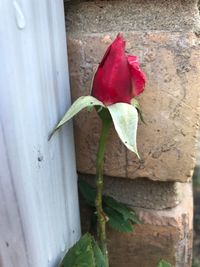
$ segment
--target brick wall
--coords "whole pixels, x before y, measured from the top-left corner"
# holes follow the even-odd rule
[[[169,0],[161,1],[157,0],[79,1],[66,1],[66,22],[68,34],[68,40],[69,61],[72,96],[73,100],[82,95],[88,95],[93,74],[107,47],[112,41],[118,32],[123,32],[124,36],[127,41],[127,51],[138,56],[144,70],[147,75],[147,84],[145,92],[139,99],[146,119],[147,125],[140,124],[138,134],[138,146],[142,161],[140,161],[124,147],[113,129],[109,139],[105,165],[106,183],[104,192],[112,195],[119,200],[136,208],[138,214],[145,224],[138,226],[134,234],[117,234],[109,231],[111,267],[141,267],[154,267],[159,259],[163,257],[168,260],[176,267],[189,267],[191,263],[192,239],[192,204],[191,179],[195,163],[197,132],[199,121],[200,50],[199,41],[200,25],[199,14],[196,0],[185,1],[175,0]],[[99,120],[95,113],[83,112],[76,117],[74,125],[75,133],[77,168],[84,178],[92,183],[95,172],[95,161],[100,125]]]

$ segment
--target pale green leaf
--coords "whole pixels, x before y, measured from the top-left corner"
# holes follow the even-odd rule
[[[100,106],[104,107],[104,105],[103,103],[92,96],[82,96],[78,98],[71,106],[60,121],[56,126],[52,133],[50,134],[49,139],[50,139],[55,132],[64,124],[68,121],[79,112],[83,109],[87,107],[90,109],[91,107],[96,106]]]
[[[157,266],[158,267],[171,267],[173,266],[169,263],[163,260],[161,260]]]
[[[138,113],[135,107],[129,104],[125,103],[118,103],[108,106],[110,113],[114,123],[115,128],[120,138],[127,148],[133,152],[139,157],[137,149],[136,138],[138,122]]]

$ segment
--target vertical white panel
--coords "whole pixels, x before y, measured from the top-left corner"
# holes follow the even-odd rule
[[[0,267],[53,267],[58,261],[63,251],[74,243],[80,235],[79,215],[77,191],[77,178],[76,174],[72,125],[68,124],[48,142],[48,135],[66,109],[70,104],[70,98],[64,20],[63,0],[0,0],[0,7],[0,136]]]

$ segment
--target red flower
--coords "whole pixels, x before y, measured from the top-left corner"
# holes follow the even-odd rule
[[[122,35],[118,34],[118,35],[111,45],[108,48],[95,74],[92,89],[92,96],[93,96],[107,105],[113,104],[119,102],[130,103],[131,99],[136,96],[142,93],[144,89],[145,83],[145,76],[140,68],[138,60],[136,56],[128,55],[125,54],[125,42],[123,39]]]

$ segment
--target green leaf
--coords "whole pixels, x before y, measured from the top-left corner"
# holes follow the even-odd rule
[[[86,201],[90,206],[95,207],[95,201],[96,193],[96,189],[89,185],[88,183],[81,179],[80,178],[78,182],[79,188],[79,189],[81,193]]]
[[[108,223],[112,228],[120,232],[133,232],[134,229],[133,226],[129,220],[124,220],[123,216],[119,213],[113,209],[108,207],[104,207],[104,211],[108,217],[109,218]]]
[[[83,235],[77,243],[71,248],[67,252],[59,265],[59,267],[105,267],[106,265],[105,257],[103,255],[98,245],[94,239],[91,235],[87,233],[87,234]]]
[[[158,267],[171,267],[173,266],[169,263],[163,260],[161,260],[157,266]]]
[[[59,265],[59,267],[89,267],[87,266],[93,267],[97,267],[95,261],[92,243],[92,239],[91,235],[87,234],[85,234],[85,235],[81,237],[79,241],[71,248],[69,250],[64,257]]]
[[[91,96],[81,96],[74,102],[68,110],[52,132],[49,137],[49,141],[50,140],[54,133],[64,124],[68,121],[80,111],[85,108],[88,107],[90,108],[94,106],[100,106],[105,107],[103,103],[95,98]]]
[[[141,224],[141,223],[136,214],[135,211],[126,205],[117,201],[113,198],[109,196],[104,196],[103,199],[104,204],[109,207],[113,209],[119,213],[123,216],[124,220],[130,220],[132,223],[137,224]]]
[[[109,110],[114,123],[115,128],[120,138],[127,148],[133,152],[139,157],[137,149],[136,140],[137,129],[138,123],[138,113],[135,107],[129,104],[125,103],[117,103],[107,107]]]
[[[137,110],[140,118],[143,123],[146,124],[146,122],[145,122],[143,113],[141,109],[141,107],[138,101],[134,98],[131,100],[131,105],[135,107]]]
[[[93,237],[92,239],[92,244],[94,256],[95,259],[96,267],[105,267],[106,265],[106,263],[104,255],[103,256],[102,252],[97,243],[94,239]]]
[[[117,230],[123,232],[122,226],[123,228],[125,224],[125,232],[127,232],[127,230],[126,226],[128,227],[128,231],[133,231],[132,223],[133,224],[139,224],[141,223],[136,214],[135,211],[126,205],[117,201],[113,198],[109,196],[104,195],[103,198],[103,209],[105,212],[108,217],[110,216],[111,217],[110,224],[115,230],[117,227]],[[88,204],[94,208],[95,208],[96,189],[94,188],[82,179],[79,179],[79,189],[82,195]],[[95,220],[96,216],[95,214],[93,218],[93,225]],[[114,221],[115,219],[119,221],[115,223]],[[118,226],[119,222],[123,225]],[[109,214],[106,213],[107,210]]]

